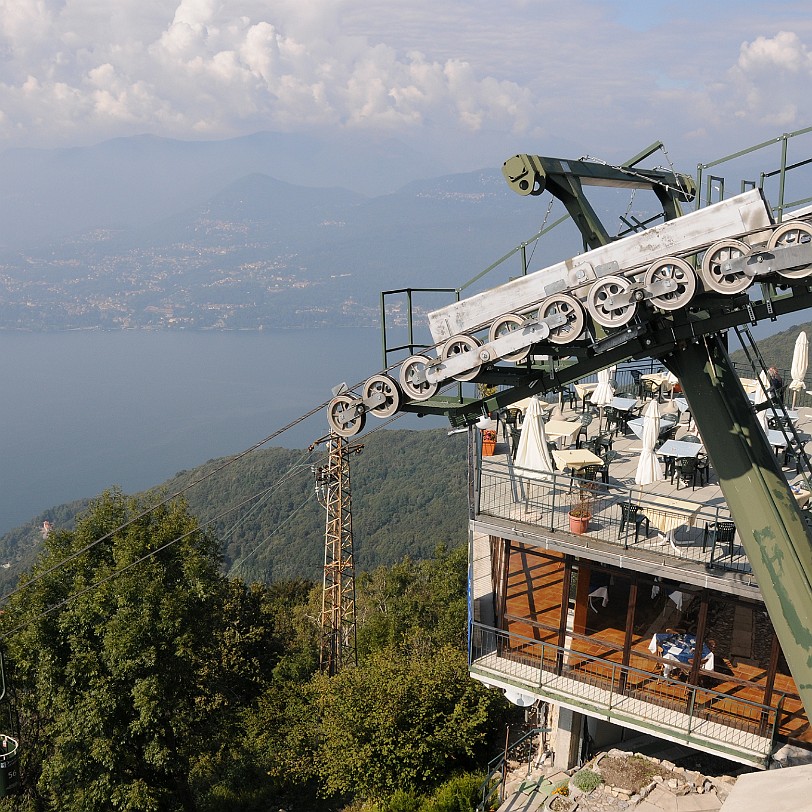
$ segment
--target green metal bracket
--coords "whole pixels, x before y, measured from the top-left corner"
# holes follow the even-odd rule
[[[782,471],[756,420],[755,415],[719,336],[713,336],[703,341],[683,342],[677,351],[660,359],[678,378],[736,524],[740,539],[760,587],[765,604],[807,712],[812,711],[812,530],[803,518]]]

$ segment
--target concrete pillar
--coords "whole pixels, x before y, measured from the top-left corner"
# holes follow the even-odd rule
[[[579,756],[584,718],[582,714],[560,706],[556,706],[556,718],[553,747],[555,756],[554,765],[557,769],[566,770],[577,765]]]

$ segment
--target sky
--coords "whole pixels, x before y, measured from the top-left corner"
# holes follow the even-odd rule
[[[147,133],[180,139],[217,140],[263,131],[396,137],[441,159],[451,172],[495,163],[516,152],[616,160],[628,157],[661,139],[674,160],[683,164],[711,160],[763,140],[812,125],[808,88],[812,77],[812,10],[807,2],[734,0],[662,2],[509,0],[224,0],[0,0],[0,148],[85,146],[116,137]]]

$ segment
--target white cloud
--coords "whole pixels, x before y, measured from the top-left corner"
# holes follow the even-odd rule
[[[77,143],[143,131],[178,137],[225,137],[258,130],[340,129],[412,135],[440,132],[447,139],[489,136],[591,144],[590,151],[627,154],[657,138],[700,141],[729,130],[731,118],[749,119],[763,126],[804,126],[803,91],[809,79],[812,23],[799,18],[793,2],[780,0],[770,5],[724,0],[705,8],[710,33],[698,33],[685,8],[647,11],[635,3],[633,13],[607,0],[573,0],[566,5],[545,0],[507,0],[499,5],[483,0],[299,0],[127,0],[0,0],[0,145]]]
[[[737,63],[730,73],[735,92],[735,117],[784,128],[791,128],[809,125],[809,120],[802,120],[801,116],[809,115],[809,107],[805,104],[799,105],[807,96],[807,90],[812,79],[812,55],[795,31],[781,31],[771,37],[760,36],[751,42],[745,42],[741,47]]]

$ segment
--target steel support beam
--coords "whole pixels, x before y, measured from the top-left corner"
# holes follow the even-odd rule
[[[754,411],[734,370],[720,335],[709,335],[705,339],[687,342],[661,360],[679,378],[693,417],[714,467],[722,491],[736,522],[737,529],[786,659],[808,714],[812,717],[812,531],[790,490],[785,476],[755,417]]]

